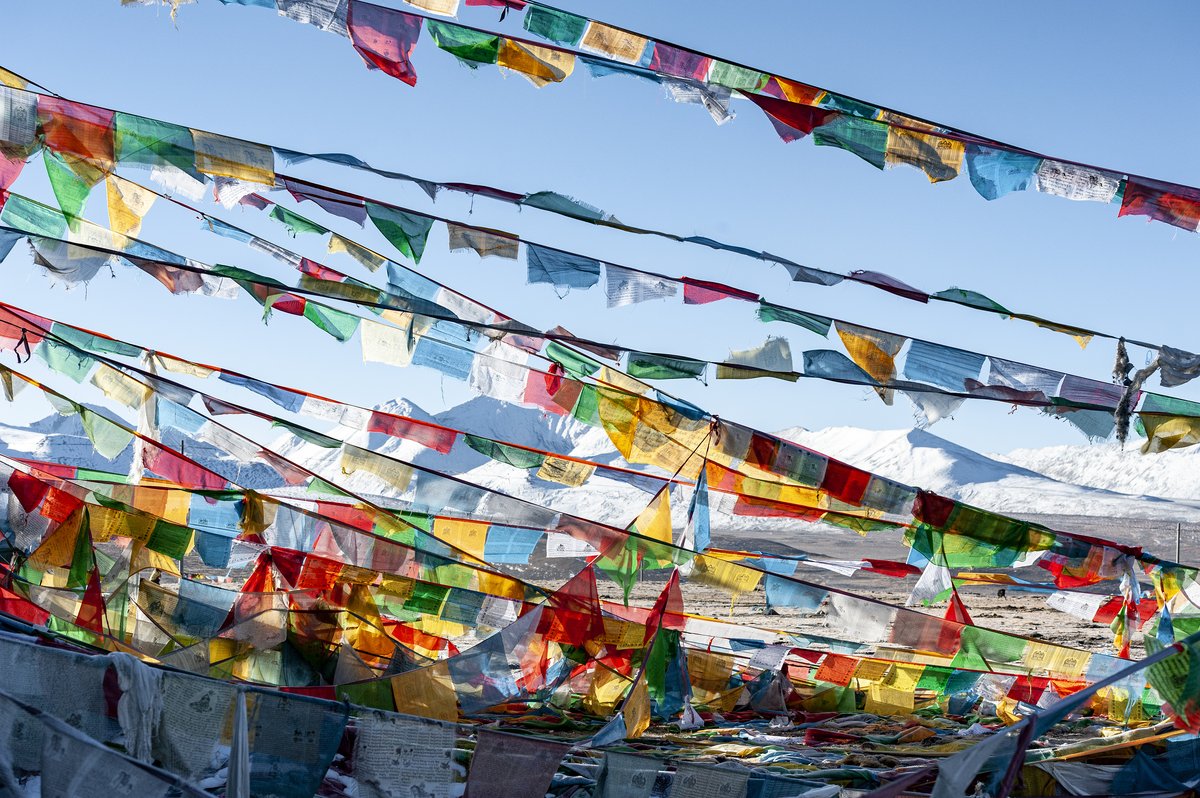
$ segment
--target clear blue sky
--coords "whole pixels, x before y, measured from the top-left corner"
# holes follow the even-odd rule
[[[118,0],[44,0],[5,7],[4,65],[68,97],[301,150],[351,152],[379,166],[445,180],[486,183],[519,190],[552,189],[587,200],[631,223],[720,238],[836,270],[879,269],[930,291],[956,286],[976,289],[1012,308],[1196,351],[1200,342],[1186,302],[1194,291],[1200,239],[1172,227],[1116,217],[1116,207],[1023,193],[989,203],[978,197],[965,177],[935,187],[913,168],[879,172],[845,152],[780,141],[757,109],[739,102],[735,121],[717,128],[700,107],[673,105],[655,86],[622,78],[592,79],[581,66],[565,84],[539,89],[487,65],[472,73],[423,37],[414,56],[420,80],[414,89],[366,68],[346,40],[259,10],[205,1],[181,9],[176,27],[164,10],[120,7]],[[1072,1],[924,7],[891,3],[715,3],[702,0],[563,2],[570,9],[871,101],[1063,157],[1200,186],[1200,168],[1187,132],[1200,128],[1194,85],[1200,57],[1191,40],[1200,9],[1187,1],[1142,5]],[[115,335],[365,404],[405,395],[432,412],[469,397],[463,386],[423,370],[361,364],[357,344],[339,345],[304,322],[281,315],[264,328],[255,303],[172,296],[131,270],[68,293],[49,285],[19,249],[9,258],[0,298]],[[446,194],[434,205],[413,188],[331,169],[306,173],[375,196],[500,228],[629,265],[739,284],[782,304],[1107,380],[1114,348],[1101,340],[1082,352],[1071,338],[950,306],[925,307],[855,285],[826,288],[789,283],[784,272],[729,255],[609,232],[498,204]],[[640,348],[718,358],[786,329],[757,322],[751,306],[730,302],[696,308],[661,302],[606,311],[600,288],[557,299],[548,286],[525,286],[523,265],[446,253],[444,228],[437,226],[421,269],[529,323]],[[911,407],[901,396],[891,409],[863,389],[805,380],[796,385],[760,380],[666,385],[714,412],[767,429],[845,425],[895,429],[912,424]],[[1084,440],[1073,428],[1030,411],[970,402],[933,432],[985,452]],[[158,206],[148,217],[143,237],[200,259],[283,273],[244,247],[200,234],[187,215]],[[364,277],[309,236],[294,243],[304,253]],[[49,200],[40,165],[33,165],[16,189]],[[277,239],[281,230],[250,210],[234,220]],[[793,351],[836,345],[800,331],[791,337]],[[467,24],[495,25],[495,11],[463,8]],[[87,206],[90,219],[106,220],[102,189]]]

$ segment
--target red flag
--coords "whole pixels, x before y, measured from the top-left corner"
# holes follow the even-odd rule
[[[103,624],[105,616],[105,606],[98,571],[94,568],[90,573],[80,609],[74,624],[97,634],[103,634]]]
[[[681,281],[684,285],[684,304],[705,304],[729,298],[741,299],[747,301],[755,302],[759,301],[759,295],[719,283],[686,277],[682,277]]]
[[[416,86],[417,75],[410,59],[421,31],[422,18],[391,9],[351,0],[347,20],[353,46],[370,68],[379,69],[411,86]]]
[[[767,116],[783,141],[792,142],[809,134],[816,128],[828,123],[838,112],[764,95],[742,92],[745,97],[760,107]]]

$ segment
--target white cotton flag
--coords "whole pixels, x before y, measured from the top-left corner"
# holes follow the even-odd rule
[[[411,364],[416,338],[409,329],[395,327],[364,319],[360,324],[361,335],[362,357],[364,362],[378,362],[400,367],[404,367]]]
[[[179,195],[187,199],[198,202],[204,198],[205,190],[205,184],[172,164],[163,162],[152,165],[150,175],[151,179],[165,189],[168,194]]]
[[[348,37],[347,14],[349,0],[276,0],[279,14],[299,22],[310,24],[323,30]]]
[[[1075,201],[1087,201],[1112,202],[1120,185],[1120,176],[1095,170],[1089,168],[1046,159],[1042,161],[1035,174],[1035,186],[1039,192],[1061,197]]]
[[[37,117],[36,95],[31,93],[5,86],[0,86],[0,141],[9,147],[24,148],[33,144],[36,133]]]
[[[515,403],[523,400],[528,374],[527,364],[529,356],[527,352],[502,341],[494,341],[475,355],[468,380],[469,387],[478,393],[506,402]]]
[[[437,14],[455,18],[459,9],[460,0],[405,0],[410,5]]]
[[[729,110],[731,88],[693,81],[664,78],[662,82],[666,89],[668,97],[679,103],[702,104],[717,124],[722,125],[734,118],[734,113]]]
[[[793,371],[793,365],[789,343],[785,338],[771,337],[762,345],[753,349],[731,351],[727,363],[751,367],[761,370],[786,373]]]
[[[940,596],[952,590],[953,584],[950,570],[943,564],[931,561],[924,569],[920,578],[914,586],[906,606],[913,606],[938,600]]]
[[[1109,596],[1065,591],[1056,591],[1047,598],[1047,606],[1086,621],[1092,621],[1098,611],[1109,598]]]
[[[565,558],[594,556],[600,553],[589,543],[564,533],[548,532],[546,542],[546,557],[551,558]]]
[[[605,270],[606,283],[605,288],[608,308],[612,308],[664,298],[673,297],[678,294],[678,284],[673,281],[606,263]]]

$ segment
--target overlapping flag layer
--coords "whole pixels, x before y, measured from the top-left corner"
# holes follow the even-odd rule
[[[1138,430],[1149,453],[1200,443],[1200,404],[1143,388],[1154,375],[1169,389],[1200,375],[1200,356],[1013,311],[970,289],[926,293],[882,272],[835,273],[712,240],[626,226],[594,207],[553,192],[523,193],[381,173],[427,189],[463,191],[641,235],[658,235],[783,265],[795,280],[828,286],[847,279],[917,303],[934,299],[1032,322],[1079,339],[1118,338],[1115,381],[1074,375],[785,305],[734,285],[623,265],[297,177],[284,170],[308,160],[373,171],[353,155],[309,155],[32,91],[20,77],[0,71],[0,256],[25,243],[47,278],[68,285],[142,272],[173,294],[234,302],[249,293],[266,317],[299,316],[341,343],[357,339],[364,362],[427,368],[491,397],[601,432],[611,450],[591,457],[342,400],[331,384],[322,395],[0,302],[0,383],[8,400],[36,401],[86,442],[86,464],[0,455],[8,501],[0,569],[0,714],[11,744],[0,762],[0,784],[18,794],[36,773],[44,794],[78,794],[85,784],[116,794],[509,796],[834,796],[841,790],[932,789],[934,795],[1006,794],[1036,771],[1063,784],[1062,758],[1200,730],[1200,570],[1132,546],[997,514],[866,470],[709,412],[660,388],[665,380],[817,379],[868,387],[889,403],[902,391],[932,424],[970,400],[997,401],[1065,418],[1095,439]],[[1074,199],[1098,199],[1193,230],[1199,219],[1189,189],[1037,156],[527,1],[465,0],[523,13],[525,30],[545,45],[353,0],[241,0],[348,37],[367,63],[413,86],[412,53],[423,27],[436,44],[470,65],[496,64],[541,85],[566,79],[580,60],[595,74],[636,74],[726,120],[733,92],[759,105],[786,141],[806,135],[882,166],[914,164],[936,182],[967,172],[985,198],[1029,187]],[[827,340],[795,358],[787,336],[718,357],[589,340],[560,326],[544,332],[434,280],[419,268],[434,224],[446,225],[450,249],[524,264],[520,278],[563,294],[601,286],[609,309],[661,300],[746,302],[758,321]],[[1049,593],[1047,607],[1112,629],[1111,654],[976,624],[957,588],[964,584],[1032,585]],[[718,546],[723,515],[757,519],[764,528],[903,536],[907,559],[832,560],[791,550],[742,551]],[[188,212],[210,233],[269,256],[288,273],[284,281],[239,265],[209,264],[142,238],[154,208]],[[528,479],[565,494],[612,482],[631,500],[626,524],[598,521],[505,489]],[[806,617],[814,632],[706,618],[686,605],[691,590]],[[903,608],[821,579],[827,574],[910,580],[912,599]],[[1114,792],[1149,772],[1182,784],[1190,776],[1176,759],[1139,754],[1137,765],[1109,775]],[[260,210],[296,241],[288,246],[231,224],[216,205]],[[452,466],[467,451],[507,470],[506,485],[478,484]],[[17,193],[17,180],[40,159],[54,204]],[[87,199],[104,183],[108,226],[86,219]],[[369,223],[395,252],[384,254],[345,229]],[[458,0],[412,0],[415,8],[453,18]],[[319,240],[328,259],[360,277],[297,251]],[[1147,349],[1149,364],[1135,372],[1126,345]],[[918,606],[948,600],[943,618]]]

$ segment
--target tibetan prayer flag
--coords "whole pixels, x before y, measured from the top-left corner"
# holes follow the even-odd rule
[[[1080,377],[1075,375],[1065,375],[1058,389],[1057,396],[1062,399],[1072,403],[1098,405],[1107,408],[1115,408],[1120,400],[1123,393],[1123,387],[1112,383]]]
[[[123,236],[136,237],[140,231],[142,220],[156,199],[156,195],[144,188],[121,178],[114,174],[109,174],[107,184],[108,211],[110,228]]]
[[[669,97],[678,103],[697,104],[704,107],[716,124],[723,125],[734,117],[729,107],[732,90],[727,87],[684,79],[664,79],[663,83]]]
[[[985,355],[914,339],[905,358],[904,376],[909,379],[933,384],[955,391],[964,391],[967,379],[978,379],[985,359]]]
[[[449,248],[451,252],[470,250],[482,258],[492,256],[510,260],[516,260],[519,252],[519,241],[516,237],[496,232],[448,224],[449,240]]]
[[[16,157],[26,155],[33,147],[37,130],[38,118],[37,95],[25,91],[0,85],[0,145]]]
[[[895,375],[895,366],[894,359],[907,339],[903,337],[842,322],[837,322],[836,329],[851,359],[873,378],[880,383],[887,383],[892,381]],[[892,390],[885,388],[875,389],[887,405],[892,403]]]
[[[71,155],[91,162],[104,171],[110,170],[114,161],[114,112],[73,102],[62,98],[40,95],[38,99],[37,109],[46,148],[62,155]]]
[[[888,275],[873,271],[857,270],[847,276],[847,279],[874,286],[895,295],[918,302],[927,303],[929,298],[928,294],[901,281]]]
[[[717,364],[716,379],[747,379],[766,376],[772,376],[787,380],[795,380],[789,343],[783,338],[771,337],[762,345],[753,349],[732,351],[725,363]]]
[[[760,108],[767,116],[783,141],[791,142],[804,137],[828,122],[837,115],[836,111],[828,110],[752,92],[744,92],[744,96]]]
[[[849,151],[879,169],[883,169],[885,165],[888,140],[888,126],[881,122],[850,115],[842,114],[815,130],[813,136],[814,144],[818,146],[835,146]]]
[[[191,130],[195,151],[195,166],[197,170],[211,176],[227,177],[270,186],[275,183],[274,155],[269,147],[242,140],[196,130]]]
[[[354,771],[360,798],[388,798],[401,795],[447,798],[454,789],[456,779],[453,761],[457,728],[451,724],[390,713],[370,712],[361,714],[356,719],[357,733],[353,753]]]
[[[433,224],[434,219],[418,214],[405,212],[391,207],[368,202],[366,212],[379,231],[398,251],[415,262],[419,263],[425,247],[428,234]]]
[[[1200,224],[1200,192],[1140,178],[1129,178],[1126,183],[1119,216],[1140,215],[1190,231],[1195,231]]]
[[[931,294],[933,298],[1004,315],[1011,315],[1010,311],[995,301],[977,292],[965,289],[951,288]]]
[[[494,524],[489,527],[485,544],[483,558],[486,562],[497,564],[528,564],[530,557],[544,534],[542,530],[525,529]]]
[[[372,411],[366,427],[368,432],[384,434],[395,438],[412,441],[443,454],[448,454],[452,449],[458,433],[454,430],[420,422],[400,416],[376,411]]]
[[[804,371],[805,375],[863,385],[877,385],[878,381],[841,353],[831,350],[808,350],[803,353],[804,361]]]
[[[720,283],[686,277],[682,277],[681,281],[684,285],[684,304],[705,304],[731,298],[754,302],[758,302],[760,298],[757,294],[739,289]]]
[[[1064,377],[1063,373],[989,356],[989,384],[998,385],[1022,391],[1037,391],[1048,397],[1057,395],[1059,385]]]
[[[1200,375],[1200,356],[1189,352],[1164,345],[1159,347],[1158,356],[1160,371],[1160,379],[1163,387],[1175,387],[1183,385]]]
[[[0,209],[3,207],[9,196],[8,190],[17,179],[25,166],[25,160],[20,158],[12,159],[0,151]],[[7,257],[8,250],[0,251],[0,255]]]
[[[605,289],[608,308],[640,303],[661,298],[674,297],[678,292],[678,284],[669,279],[605,263]]]
[[[708,365],[705,361],[636,352],[630,352],[626,370],[630,376],[640,379],[692,379],[702,377]]]
[[[765,300],[760,300],[757,313],[760,320],[764,322],[779,321],[797,325],[824,337],[827,335],[832,324],[832,319],[803,312],[771,303]]]
[[[1032,183],[1041,159],[1036,156],[988,147],[980,144],[968,143],[965,150],[965,157],[970,181],[980,195],[988,200],[994,200],[1011,192],[1027,190]]]
[[[741,91],[745,94],[761,90],[767,84],[768,76],[762,72],[713,59],[706,79],[708,83]]]
[[[599,282],[601,263],[596,260],[527,243],[528,282],[532,284],[543,283],[552,285],[556,288],[570,289],[571,288],[584,289],[590,288]]]
[[[409,4],[433,13],[451,17],[455,17],[458,12],[459,0],[406,0]]]
[[[684,50],[656,41],[653,46],[654,50],[649,65],[649,69],[655,72],[674,77],[697,81],[703,81],[707,75],[711,61],[708,57],[690,51]]]
[[[499,66],[518,73],[540,88],[548,84],[561,82],[572,74],[575,63],[575,54],[531,44],[524,44],[511,39],[503,39],[497,62]]]
[[[308,301],[303,309],[303,315],[319,328],[328,333],[341,342],[349,340],[358,328],[360,320],[357,316],[326,306],[322,306]]]
[[[376,362],[401,367],[411,365],[417,337],[411,329],[404,329],[379,323],[365,318],[361,323],[362,334],[361,338],[362,358],[364,362]]]
[[[61,155],[48,148],[42,151],[48,177],[58,205],[73,231],[78,229],[83,208],[92,187],[101,178],[102,173],[92,167],[85,161]],[[106,244],[107,248],[113,248],[111,239]]]
[[[591,21],[579,45],[582,50],[600,55],[625,64],[638,64],[641,60],[650,41],[646,38],[599,22]]]
[[[293,237],[303,233],[310,233],[322,235],[331,231],[303,217],[276,204],[268,215],[285,226]]]
[[[536,473],[537,478],[571,487],[578,487],[582,485],[591,477],[595,470],[595,466],[571,460],[551,456],[547,455]]]
[[[420,34],[422,22],[421,17],[357,0],[350,0],[348,19],[348,31],[354,47],[370,69],[378,69],[411,86],[416,86],[417,76],[411,61],[411,56]]]
[[[332,234],[327,249],[330,254],[346,253],[370,271],[375,272],[385,263],[385,259],[352,241],[336,234]]]
[[[669,544],[672,540],[672,530],[668,487],[661,490],[639,515],[630,526],[630,530],[636,532],[640,535]]]
[[[321,30],[348,37],[347,22],[347,0],[275,0],[279,14],[299,22],[312,25]]]
[[[575,378],[581,378],[594,375],[603,365],[589,356],[576,351],[551,339],[545,347],[544,354],[547,358],[561,366],[565,373]]]
[[[466,381],[470,375],[475,352],[461,344],[454,344],[429,336],[424,336],[418,340],[413,355],[412,365],[425,366],[434,369],[444,375],[457,380]]]
[[[764,90],[767,95],[788,100],[789,102],[816,106],[824,94],[824,91],[818,88],[776,76],[772,76]]]
[[[427,20],[426,30],[439,48],[454,55],[463,64],[473,69],[481,63],[488,64],[497,64],[500,50],[500,39],[498,35],[473,30],[449,23],[435,20]]]
[[[580,43],[589,22],[586,18],[551,8],[535,5],[528,10],[523,23],[525,30],[541,38],[563,45],[572,47]]]
[[[962,142],[938,136],[935,132],[925,131],[930,126],[886,112],[880,120],[889,124],[885,162],[890,167],[906,164],[921,169],[932,183],[950,180],[957,176],[961,168],[964,154],[964,146]],[[907,129],[915,126],[918,130]]]
[[[1035,173],[1034,181],[1037,191],[1076,201],[1086,201],[1111,202],[1116,195],[1122,181],[1118,175],[1072,164],[1045,159],[1039,164]]]
[[[543,798],[563,757],[570,748],[570,744],[493,731],[481,727],[477,732],[478,741],[471,761],[466,791],[470,798]]]
[[[1151,452],[1192,445],[1195,441],[1196,430],[1200,428],[1200,403],[1158,394],[1146,394],[1146,399],[1138,411],[1137,429],[1139,433],[1150,437],[1142,452]],[[1136,406],[1139,395],[1135,395],[1131,403]],[[1169,385],[1167,380],[1164,376],[1163,385]]]
[[[337,190],[328,189],[283,178],[282,184],[297,202],[310,201],[329,213],[349,220],[360,226],[364,225],[367,215],[364,200]]]
[[[464,435],[464,443],[472,449],[493,460],[518,468],[527,469],[540,467],[546,456],[540,453],[502,443],[489,439],[471,435]]]

